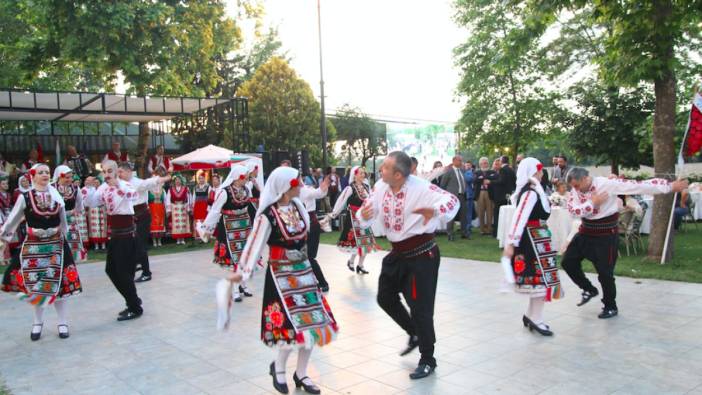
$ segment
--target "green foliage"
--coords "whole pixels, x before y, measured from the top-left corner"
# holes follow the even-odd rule
[[[238,94],[249,98],[249,121],[251,138],[256,146],[261,145],[268,151],[279,150],[293,152],[305,149],[309,150],[312,163],[316,166],[321,163],[320,107],[306,81],[300,78],[284,59],[274,56],[257,70],[251,79],[241,86]],[[328,129],[329,141],[334,141],[335,128]]]
[[[342,148],[346,152],[347,163],[351,163],[353,158],[359,159],[362,166],[365,166],[367,161],[374,156],[381,155],[387,152],[386,131],[386,125],[373,120],[365,114],[357,107],[353,107],[348,104],[346,104],[338,109],[333,119],[333,123],[337,131],[337,139],[346,141]]]

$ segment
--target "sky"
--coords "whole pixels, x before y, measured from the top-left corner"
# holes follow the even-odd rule
[[[457,27],[452,20],[451,2],[447,0],[321,0],[321,10],[326,113],[330,113],[347,102],[377,119],[393,119],[400,118],[446,122],[454,122],[459,118],[461,106],[456,100],[455,89],[459,80],[458,70],[454,66],[452,50],[465,39],[466,33]],[[265,11],[264,25],[278,27],[281,41],[291,60],[291,64],[302,78],[309,83],[319,99],[319,55],[316,0],[264,0]],[[234,11],[236,1],[230,0],[229,10]]]

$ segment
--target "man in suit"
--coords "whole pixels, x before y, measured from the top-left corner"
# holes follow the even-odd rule
[[[499,224],[499,213],[500,207],[508,203],[508,196],[515,192],[516,184],[516,174],[513,169],[509,166],[509,156],[502,156],[500,159],[501,163],[501,167],[499,171],[498,179],[493,182],[495,207],[494,208],[494,215],[493,237],[497,237],[497,224]]]
[[[466,209],[465,211],[466,225],[464,228],[464,233],[469,240],[471,238],[474,207],[474,193],[473,189],[474,177],[474,172],[473,165],[471,161],[466,161],[464,165],[464,178],[466,182]]]
[[[493,213],[493,204],[489,183],[497,179],[497,173],[489,167],[489,161],[487,157],[483,157],[479,159],[479,169],[473,174],[473,190],[476,207],[480,225],[480,231],[481,235],[487,235],[492,233]]]
[[[466,198],[466,185],[463,168],[463,161],[460,155],[453,156],[452,165],[442,177],[439,187],[454,195],[460,202],[460,208],[457,216],[460,221],[462,237],[464,238],[468,238],[466,231],[466,218],[465,214]],[[455,236],[453,234],[453,229],[455,220],[455,216],[454,219],[448,222],[447,232],[449,241],[455,240]]]

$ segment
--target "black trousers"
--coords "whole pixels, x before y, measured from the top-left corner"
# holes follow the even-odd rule
[[[602,301],[606,309],[616,309],[616,288],[614,274],[614,270],[618,256],[618,247],[619,239],[617,234],[598,236],[591,236],[578,233],[570,243],[562,259],[562,266],[574,283],[584,291],[594,292],[598,291],[587,278],[582,269],[582,260],[587,259],[592,262],[598,274],[598,279],[602,288]]]
[[[435,334],[433,316],[440,260],[439,247],[434,247],[431,251],[423,255],[411,258],[405,258],[392,252],[383,259],[378,288],[377,301],[380,307],[409,335],[418,337],[421,356],[420,363],[425,363],[436,367],[436,362],[434,355]],[[399,298],[401,293],[409,307],[409,312]]]
[[[460,223],[460,232],[462,236],[467,234],[466,227],[467,229],[466,205],[467,205],[465,193],[460,195],[453,195],[460,201],[460,206],[459,211],[453,219],[447,223],[447,234],[452,235],[453,233],[454,223],[458,217]]]
[[[148,253],[148,242],[150,234],[151,216],[149,212],[136,218],[136,235],[137,243],[136,264],[141,265],[142,271],[142,275],[151,275]]]
[[[138,313],[142,312],[141,301],[138,296],[134,281],[136,262],[135,258],[138,249],[137,240],[134,236],[130,238],[113,238],[108,241],[107,246],[107,254],[105,271],[108,276],[115,287],[125,300],[128,310]]]
[[[493,225],[492,227],[493,237],[497,237],[497,230],[499,222],[499,216],[500,208],[508,203],[506,202],[508,201],[495,201],[494,205],[493,218]]]
[[[307,241],[307,254],[312,268],[320,287],[329,287],[320,266],[316,259],[320,242],[321,228],[315,212],[310,212],[310,229]]]

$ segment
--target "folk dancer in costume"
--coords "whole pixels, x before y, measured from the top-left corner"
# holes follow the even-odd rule
[[[254,208],[258,209],[259,201],[262,189],[262,187],[258,182],[259,166],[249,162],[248,166],[249,172],[248,181],[246,185],[250,192],[251,196],[251,203],[253,204]]]
[[[199,224],[198,234],[201,234],[202,240],[206,242],[209,236],[216,233],[216,240],[214,250],[214,263],[231,272],[237,272],[241,261],[240,257],[251,231],[255,210],[251,204],[249,192],[245,185],[248,170],[245,166],[234,164],[231,168],[229,175],[223,184],[204,222]],[[242,294],[248,297],[254,296],[246,287],[246,282],[242,281],[232,295],[234,302],[242,302]],[[227,320],[225,315],[221,315],[218,320],[218,328],[223,329]]]
[[[335,338],[338,327],[324,295],[319,291],[317,281],[305,252],[307,234],[310,226],[306,209],[299,198],[301,184],[298,170],[288,167],[279,167],[271,173],[264,188],[254,222],[252,233],[242,254],[240,270],[229,275],[228,280],[237,282],[250,277],[266,244],[270,247],[270,252],[264,288],[261,325],[261,338],[266,346],[278,348],[278,357],[269,366],[274,388],[281,393],[288,394],[285,372],[286,362],[294,346],[298,350],[298,363],[293,379],[297,388],[303,387],[306,392],[319,395],[320,390],[307,375],[307,367],[313,347],[326,345]],[[218,284],[218,307],[220,311],[227,311],[226,298],[231,288],[231,281],[224,280]]]
[[[155,175],[160,174],[159,171],[164,172],[161,174],[165,174],[173,170],[172,169],[169,157],[164,154],[164,145],[160,145],[156,147],[156,153],[150,157],[147,168],[149,175]]]
[[[210,192],[208,196],[208,206],[212,206],[213,205],[216,198],[217,194],[221,189],[221,177],[218,173],[214,172],[213,172],[211,177],[212,183],[212,187],[210,188]]]
[[[352,254],[346,264],[348,269],[359,274],[369,274],[364,268],[364,261],[367,254],[371,252],[379,250],[372,232],[370,228],[365,229],[360,227],[355,216],[358,211],[364,202],[370,196],[370,189],[366,182],[366,174],[364,170],[358,166],[354,166],[351,170],[350,175],[354,178],[344,189],[336,201],[333,211],[328,215],[333,219],[337,218],[344,210],[347,210],[344,215],[342,220],[340,237],[337,246],[341,251]],[[357,255],[358,257],[358,263],[354,268],[354,262]]]
[[[9,191],[9,179],[7,175],[3,173],[4,174],[0,174],[0,227],[4,224],[10,213],[13,206],[11,193]],[[5,248],[0,255],[0,266],[6,266],[10,264],[12,249],[8,244],[8,248]],[[17,233],[15,232],[12,239],[16,244]]]
[[[81,262],[87,259],[87,252],[85,248],[81,237],[79,219],[83,214],[83,195],[80,189],[73,184],[73,175],[72,171],[68,166],[60,165],[55,168],[53,178],[54,187],[61,195],[65,204],[65,212],[68,229],[65,237],[73,256],[75,263]]]
[[[67,155],[63,163],[65,165],[71,168],[75,177],[76,175],[81,182],[92,173],[93,166],[91,162],[83,155],[78,153],[76,147],[72,145],[68,145],[66,149],[67,149]]]
[[[308,213],[310,220],[310,227],[307,242],[307,255],[322,292],[329,292],[329,285],[316,258],[319,249],[321,230],[321,226],[317,217],[317,212],[316,201],[325,197],[329,188],[330,180],[327,177],[317,188],[307,185],[303,185],[300,192],[300,199],[303,203]]]
[[[208,199],[212,189],[206,181],[204,170],[197,173],[197,182],[193,189],[190,200],[192,202],[193,222],[193,238],[199,238],[198,229],[199,224],[203,222],[207,216],[208,212]]]
[[[137,193],[137,197],[134,203],[134,215],[136,226],[137,248],[136,261],[137,267],[141,268],[141,275],[134,281],[138,283],[149,281],[152,279],[148,254],[148,243],[151,227],[151,216],[148,205],[148,192],[152,189],[160,186],[171,178],[155,176],[147,179],[142,179],[134,175],[131,166],[128,162],[123,162],[119,164],[120,171],[120,179],[127,182]]]
[[[190,238],[192,234],[190,218],[191,205],[190,202],[190,196],[188,188],[185,184],[186,180],[181,174],[177,173],[173,177],[171,188],[167,191],[165,203],[167,213],[170,215],[170,225],[171,237],[177,241],[177,244],[185,244],[185,239]]]
[[[101,200],[96,207],[88,207],[89,228],[88,226],[90,243],[93,245],[94,250],[105,250],[108,239],[107,228],[107,218],[106,209],[104,204]],[[103,180],[102,174],[92,179],[91,184],[86,183],[84,189],[84,193],[86,196],[90,188],[99,188]]]
[[[455,196],[424,180],[410,175],[411,163],[410,156],[396,150],[387,156],[382,166],[382,180],[375,184],[374,190],[356,215],[362,228],[369,228],[378,217],[383,222],[387,238],[392,243],[392,250],[383,260],[378,289],[377,301],[380,306],[410,337],[408,346],[400,355],[407,355],[418,346],[421,354],[418,366],[410,376],[411,380],[429,376],[436,367],[434,352],[435,335],[433,317],[440,256],[434,235],[440,221],[454,218],[460,207],[460,203]],[[398,297],[401,292],[411,311],[405,308]]]
[[[30,170],[33,185],[32,189],[20,195],[1,229],[3,247],[7,248],[7,244],[12,238],[21,222],[26,220],[27,234],[21,247],[20,253],[14,256],[11,264],[3,275],[2,290],[6,292],[19,293],[21,298],[34,306],[34,320],[30,336],[32,341],[39,340],[42,332],[44,307],[53,304],[56,310],[59,337],[64,339],[69,337],[66,298],[83,292],[77,269],[67,242],[68,224],[66,220],[65,204],[59,192],[50,183],[50,170],[46,164],[36,164]]]
[[[129,157],[127,151],[121,151],[121,143],[115,140],[112,144],[112,150],[104,156],[103,161],[111,160],[119,164],[123,162],[129,162]]]
[[[22,163],[21,170],[22,173],[27,173],[32,167],[40,162],[39,157],[39,153],[37,149],[34,148],[29,151],[28,155],[28,159],[24,162]]]
[[[543,165],[534,157],[521,160],[517,171],[516,192],[511,196],[512,204],[517,208],[514,213],[503,254],[504,264],[507,269],[507,282],[515,285],[516,292],[530,296],[527,312],[522,318],[523,323],[530,331],[535,330],[543,336],[552,336],[553,333],[543,320],[543,311],[545,302],[562,298],[563,292],[559,277],[556,256],[558,250],[551,245],[551,234],[545,222],[550,215],[550,204],[541,184]]]
[[[588,259],[593,263],[597,272],[603,295],[602,301],[604,306],[598,318],[605,319],[618,315],[614,270],[618,254],[618,212],[617,195],[656,194],[679,192],[687,188],[688,184],[686,180],[671,182],[664,179],[652,179],[639,182],[631,180],[613,179],[590,176],[587,170],[582,168],[572,168],[566,176],[567,182],[572,188],[567,204],[569,212],[574,216],[582,219],[582,223],[578,232],[571,241],[563,257],[563,267],[573,282],[583,290],[581,302],[577,306],[581,306],[597,295],[598,291],[585,276],[582,269],[582,259]]]
[[[81,213],[75,216],[83,246],[87,253],[89,249],[90,245],[88,223],[88,211],[84,206]],[[72,178],[74,187],[79,191],[77,192],[84,196],[83,189],[81,186],[81,178],[77,174],[73,174],[73,178]]]
[[[108,245],[105,271],[115,287],[124,298],[127,308],[118,313],[117,321],[124,321],[138,318],[143,314],[142,301],[138,296],[134,280],[138,247],[134,214],[134,204],[138,198],[138,193],[130,184],[123,180],[121,174],[123,170],[118,167],[116,162],[108,160],[102,163],[105,181],[98,189],[93,188],[94,180],[91,176],[86,179],[86,184],[90,186],[86,198],[86,202],[89,207],[96,207],[102,204],[106,207],[109,239]]]
[[[155,247],[162,246],[162,239],[166,233],[166,220],[165,197],[166,193],[161,185],[159,185],[148,191],[148,197],[149,209],[151,216],[151,224],[150,231],[153,244]]]
[[[10,247],[11,255],[19,254],[20,248],[23,243],[26,236],[26,221],[23,220],[19,225],[14,235],[8,245]],[[14,207],[20,196],[31,190],[31,176],[29,172],[18,178],[18,186],[14,191],[12,196],[11,207]]]

